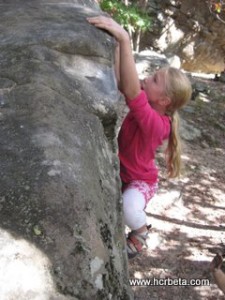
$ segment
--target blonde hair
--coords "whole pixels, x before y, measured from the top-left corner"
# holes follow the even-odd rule
[[[171,131],[169,136],[168,143],[165,153],[167,166],[168,175],[170,178],[174,178],[180,176],[181,172],[181,142],[179,134],[179,117],[178,110],[186,104],[190,100],[192,92],[191,84],[187,76],[183,72],[175,68],[169,67],[167,68],[163,68],[161,72],[164,72],[165,84],[165,91],[166,95],[170,98],[171,102],[166,109],[166,114],[171,117]]]

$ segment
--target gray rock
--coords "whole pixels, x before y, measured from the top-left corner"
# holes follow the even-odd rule
[[[112,59],[114,48],[114,42],[110,36],[87,23],[85,17],[101,13],[95,1],[65,1],[55,0],[27,1],[8,1],[0,2],[1,29],[0,34],[0,121],[1,125],[0,140],[0,252],[0,299],[64,300],[69,299],[133,299],[128,282],[127,262],[124,250],[125,245],[122,215],[117,146],[115,139],[119,98],[115,82]]]
[[[186,140],[187,141],[192,141],[196,139],[201,137],[202,135],[200,130],[193,125],[187,122],[186,120],[182,119],[180,121],[180,132],[182,139]]]
[[[225,71],[221,72],[219,79],[219,81],[225,83],[225,72],[223,72]]]
[[[145,50],[135,54],[135,59],[137,71],[140,78],[147,76],[153,73],[157,70],[163,67],[168,66],[169,66],[169,63],[165,55],[163,55],[151,50]]]
[[[223,43],[225,32],[224,21],[225,23],[224,13],[217,14],[210,7],[211,1],[207,1],[185,0],[181,1],[149,0],[147,8],[152,17],[152,23],[149,31],[146,32],[141,42],[141,49],[152,48],[166,55],[172,54],[178,56],[181,60],[181,66],[184,70],[192,72],[209,73],[217,74],[224,70],[224,66],[225,48]]]

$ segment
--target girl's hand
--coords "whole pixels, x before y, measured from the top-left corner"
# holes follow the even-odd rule
[[[217,254],[214,258],[210,265],[211,272],[212,271],[214,271],[216,269],[220,269],[222,265],[223,261],[223,259],[222,254],[221,256],[218,252]]]
[[[124,94],[127,99],[134,99],[139,94],[140,90],[140,86],[137,72],[132,52],[129,36],[125,29],[112,19],[104,16],[99,16],[95,17],[87,18],[87,21],[98,28],[103,29],[107,31],[115,37],[119,44],[119,62],[117,64],[117,74],[116,74],[119,84],[120,91]]]
[[[87,18],[87,21],[91,24],[99,28],[107,30],[110,33],[114,36],[119,43],[123,42],[124,41],[129,41],[129,36],[126,30],[115,21],[111,18],[103,16],[99,16],[95,17]]]

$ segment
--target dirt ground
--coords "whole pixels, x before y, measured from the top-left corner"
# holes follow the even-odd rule
[[[183,155],[185,170],[184,176],[178,180],[167,180],[164,174],[165,168],[162,153],[158,153],[158,159],[160,167],[160,182],[158,194],[151,200],[146,210],[148,222],[152,224],[148,249],[144,251],[142,255],[129,262],[130,278],[155,280],[168,278],[174,279],[175,285],[147,286],[134,286],[135,300],[157,299],[174,300],[225,299],[222,292],[218,289],[209,271],[209,265],[215,254],[213,253],[225,243],[225,110],[225,83],[198,78],[193,80],[196,90],[193,95],[193,99],[190,103],[181,113],[182,118],[188,122],[190,132],[197,129],[199,135],[191,140],[185,140]],[[197,286],[189,285],[178,286],[175,281],[180,279],[188,279],[186,280],[197,279]],[[211,285],[204,285],[201,279],[208,279]]]

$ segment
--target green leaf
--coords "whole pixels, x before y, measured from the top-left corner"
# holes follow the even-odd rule
[[[146,11],[141,10],[137,5],[130,3],[127,7],[123,2],[116,0],[101,0],[100,2],[100,6],[102,10],[107,12],[108,13],[120,24],[126,29],[129,29],[129,31],[134,32],[140,31],[143,32],[149,29],[151,24],[151,20]]]

